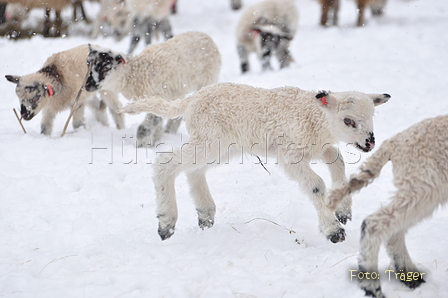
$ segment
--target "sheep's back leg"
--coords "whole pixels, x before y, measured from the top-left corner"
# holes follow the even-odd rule
[[[231,0],[231,8],[234,10],[239,10],[242,6],[242,0]]]
[[[248,72],[250,68],[249,63],[248,56],[249,54],[247,48],[243,45],[238,45],[237,48],[238,55],[240,59],[240,64],[242,73]]]
[[[172,29],[171,24],[168,18],[167,17],[162,19],[157,22],[157,29],[162,33],[165,40],[167,40],[173,37]]]
[[[170,119],[169,118],[165,127],[165,132],[167,133],[171,133],[173,134],[177,132],[180,125],[181,125],[182,121],[182,117],[178,117],[180,118]]]
[[[361,226],[360,248],[359,259],[359,270],[363,272],[378,272],[378,254],[380,245],[384,241],[388,241],[386,246],[389,254],[393,257],[397,254],[406,254],[407,250],[405,244],[403,231],[409,228],[431,214],[437,205],[432,201],[438,201],[431,199],[430,195],[422,193],[419,189],[400,189],[387,205],[365,218]],[[360,284],[361,288],[365,290],[366,294],[373,295],[377,297],[383,297],[379,279],[361,279]],[[397,259],[400,265],[409,266],[409,270],[416,270],[411,261],[405,255],[401,255],[401,259]]]
[[[158,141],[160,140],[162,132],[163,126],[163,119],[160,117],[153,114],[148,113],[143,121],[138,128],[137,133],[137,137],[138,147],[155,146]]]
[[[404,273],[406,274],[410,272],[417,273],[418,271],[416,267],[413,263],[408,252],[405,242],[405,236],[406,230],[401,230],[388,239],[386,243],[386,249],[389,256],[392,260],[394,264],[394,268],[396,273]],[[420,275],[416,278],[413,277],[411,281],[407,280],[401,280],[404,284],[410,288],[415,288],[419,286],[426,281]]]
[[[319,220],[319,229],[330,241],[334,243],[345,241],[345,230],[342,228],[332,212],[327,208],[325,203],[326,187],[323,179],[314,172],[311,168],[308,161],[304,160],[302,153],[296,156],[296,162],[294,162],[294,157],[288,158],[291,162],[279,163],[285,171],[287,175],[298,182],[302,190],[306,192],[311,199],[317,211]]]
[[[118,114],[117,112],[122,106],[121,102],[119,101],[117,93],[112,92],[103,90],[102,92],[101,90],[101,97],[108,107],[114,121],[116,125],[117,129],[121,129],[125,128],[124,118],[124,114]]]
[[[330,171],[331,176],[332,180],[332,188],[338,188],[342,186],[347,183],[347,179],[345,173],[345,165],[344,160],[338,149],[332,146],[323,152],[323,160],[327,165]],[[352,220],[352,199],[351,195],[346,195],[338,206],[338,207],[335,213],[336,217],[341,224],[346,224],[347,220]]]
[[[132,54],[137,46],[140,40],[141,28],[140,29],[141,24],[140,19],[139,21],[138,17],[135,17],[132,24],[131,36],[131,40],[130,47],[128,51],[128,54]]]
[[[75,107],[76,109],[74,113],[73,114],[73,118],[72,125],[74,129],[77,129],[82,126],[85,126],[84,109],[84,104],[80,104]]]
[[[280,68],[289,67],[290,63],[294,61],[292,57],[288,48],[290,43],[289,40],[283,39],[282,39],[276,50],[275,54],[280,64]]]

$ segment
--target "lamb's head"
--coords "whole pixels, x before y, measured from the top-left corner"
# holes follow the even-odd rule
[[[30,120],[42,110],[47,105],[50,98],[61,91],[61,84],[57,79],[48,77],[47,75],[43,74],[42,70],[37,73],[24,76],[5,75],[6,79],[16,85],[16,93],[20,102],[20,109],[21,117],[26,120]]]
[[[386,94],[367,94],[359,92],[338,92],[332,93],[323,91],[316,94],[316,99],[321,107],[324,111],[327,117],[329,125],[329,129],[336,141],[341,141],[353,145],[358,149],[364,152],[369,152],[375,147],[375,139],[373,129],[373,122],[374,108],[386,102],[390,99],[390,95]]]
[[[261,16],[251,27],[255,41],[257,49],[257,53],[260,59],[271,56],[277,49],[282,42],[283,41],[290,41],[294,37],[290,34],[285,26],[282,27],[267,19]]]
[[[114,74],[117,72],[119,66],[125,64],[126,62],[123,54],[99,47],[100,46],[93,46],[93,45],[88,47],[91,49],[87,58],[87,64],[91,66],[91,70],[87,79],[85,86],[87,91],[92,92],[101,89],[107,88],[108,82],[113,81]],[[113,85],[111,87],[107,89],[113,89]]]

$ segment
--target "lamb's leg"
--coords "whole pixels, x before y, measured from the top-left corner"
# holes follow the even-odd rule
[[[177,118],[173,119],[168,119],[167,123],[165,127],[165,133],[170,133],[175,134],[178,130],[178,129],[182,122],[182,117]]]
[[[216,211],[215,204],[209,190],[207,183],[205,173],[207,168],[205,167],[186,173],[188,181],[190,185],[190,191],[194,201],[198,215],[198,223],[199,227],[203,229],[212,227],[214,223],[214,218]]]
[[[337,148],[332,146],[323,152],[323,160],[328,166],[331,174],[332,180],[332,188],[338,188],[342,186],[347,183],[347,179],[345,173],[345,164],[342,156]],[[349,196],[344,197],[337,209],[335,213],[336,217],[341,224],[346,224],[347,220],[352,220],[352,212],[351,208],[352,204],[352,199],[351,195],[347,195]]]
[[[145,40],[145,45],[147,45],[151,44],[153,31],[155,31],[157,26],[157,22],[151,18],[150,17],[146,17],[148,18],[145,18],[142,24],[142,27],[146,29],[143,31],[142,32],[144,36]]]
[[[179,173],[183,171],[191,172],[187,175],[193,184],[195,179],[199,179],[199,182],[203,182],[200,171],[196,172],[194,171],[205,166],[197,162],[197,155],[195,143],[191,143],[175,149],[174,148],[173,153],[168,153],[160,154],[153,165],[154,170],[153,177],[153,181],[155,186],[156,194],[157,215],[159,222],[158,232],[162,240],[166,240],[174,234],[175,225],[178,217],[177,207],[175,193],[175,180]],[[196,196],[198,190],[192,190]],[[201,190],[205,190],[202,185]],[[195,197],[198,201],[202,200]]]
[[[75,130],[82,126],[85,126],[84,109],[84,104],[79,104],[81,105],[77,106],[75,111],[73,114],[73,118],[72,125]]]
[[[328,16],[330,8],[330,1],[332,0],[326,0],[322,2],[321,13],[320,25],[325,26],[327,26]]]
[[[261,58],[260,58],[262,66],[262,70],[265,71],[271,69],[272,69],[270,63],[271,58],[272,54],[273,51],[271,49],[267,48],[263,48],[262,51]]]
[[[61,11],[57,10],[55,10],[55,37],[60,37],[62,34],[62,24]]]
[[[163,127],[163,119],[160,117],[153,114],[148,113],[145,119],[138,128],[137,133],[137,141],[138,147],[155,146],[160,139]]]
[[[250,67],[249,68],[248,51],[245,46],[241,45],[238,45],[237,48],[238,53],[240,60],[241,69],[242,73],[249,71]]]
[[[387,205],[365,218],[361,226],[360,248],[359,259],[359,270],[363,272],[378,272],[378,254],[380,245],[384,241],[388,241],[386,246],[389,254],[393,259],[398,254],[402,255],[393,261],[399,266],[409,266],[409,268],[399,268],[409,270],[416,270],[410,259],[405,246],[404,237],[404,231],[432,213],[433,209],[430,203],[431,198],[426,197],[424,193],[421,193],[421,189],[400,189]],[[367,295],[378,297],[384,297],[382,293],[379,279],[361,279],[360,284],[361,288],[364,289]],[[408,285],[417,286],[421,283]]]
[[[118,98],[118,94],[114,92],[103,90],[101,92],[101,97],[108,107],[112,117],[113,118],[116,125],[117,129],[121,129],[125,128],[124,119],[124,114],[118,114],[117,112],[121,107],[122,109],[122,105]]]
[[[403,273],[407,275],[409,272],[413,276],[412,280],[400,279],[405,285],[412,289],[417,287],[424,283],[425,281],[419,273],[418,269],[416,267],[413,263],[406,247],[405,240],[405,236],[406,230],[402,230],[392,236],[386,243],[386,249],[389,256],[392,260],[394,264],[395,273]]]
[[[231,0],[231,8],[234,10],[239,10],[242,6],[242,1],[240,0]]]
[[[162,19],[157,23],[157,28],[162,32],[164,39],[167,40],[173,37],[172,28],[169,20],[167,17]]]
[[[357,4],[358,10],[358,15],[357,26],[359,26],[360,27],[365,25],[364,14],[365,10],[366,0],[357,0],[358,6]]]
[[[333,26],[337,26],[338,24],[338,17],[340,2],[339,0],[331,0],[333,1],[332,5],[333,9]]]
[[[0,3],[0,24],[2,24],[6,22],[6,15],[5,17],[6,5],[8,4],[4,3]]]
[[[138,17],[135,17],[132,24],[131,37],[131,42],[129,50],[128,49],[128,54],[132,54],[135,49],[137,46],[140,40],[140,36],[141,32],[140,27],[141,25],[139,20]]]
[[[108,126],[108,119],[106,111],[107,106],[103,99],[102,101],[95,96],[89,101],[89,105],[93,110],[94,114],[97,121],[98,122],[105,126]]]
[[[326,187],[323,179],[314,172],[309,165],[309,161],[303,160],[303,155],[300,155],[295,159],[299,162],[294,162],[280,163],[288,175],[294,180],[298,181],[303,191],[305,191],[311,199],[317,211],[319,222],[319,229],[330,241],[334,243],[345,241],[345,230],[342,228],[332,212],[326,207],[325,203]],[[291,160],[295,160],[290,158],[289,158]]]
[[[56,114],[48,109],[44,109],[42,113],[43,114],[41,122],[41,134],[43,134],[49,136],[50,136],[52,132],[53,124]]]
[[[42,33],[44,37],[49,37],[50,27],[50,14],[51,10],[47,8],[45,9],[45,13],[43,25],[43,33]]]
[[[280,64],[280,68],[289,67],[290,63],[294,61],[292,57],[288,48],[289,48],[289,40],[286,39],[282,39],[276,50],[275,54]]]

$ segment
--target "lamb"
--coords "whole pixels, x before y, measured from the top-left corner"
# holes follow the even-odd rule
[[[280,64],[280,68],[289,66],[293,59],[288,49],[290,42],[296,33],[298,21],[298,12],[293,0],[266,0],[262,2],[249,7],[242,13],[240,20],[236,28],[237,45],[237,49],[240,60],[242,74],[249,70],[249,62],[248,57],[250,53],[255,52],[262,64],[262,70],[270,69],[270,57],[275,54]]]
[[[102,0],[101,3],[100,9],[94,23],[93,29],[91,34],[91,38],[97,38],[101,31],[101,27],[106,23],[107,23],[112,27],[114,36],[116,41],[120,41],[131,32],[131,14],[128,8],[125,0]]]
[[[320,24],[323,26],[329,26],[329,20],[332,26],[338,25],[338,13],[340,4],[340,0],[319,0],[322,6]],[[382,15],[386,0],[356,0],[358,10],[358,15],[357,26],[365,26],[364,14],[365,6],[370,6],[373,15]],[[332,15],[332,20],[330,21],[331,17]]]
[[[360,173],[352,176],[347,184],[340,188],[333,190],[328,198],[328,207],[335,210],[342,198],[365,187],[378,177],[383,166],[390,160],[393,165],[394,184],[397,189],[390,203],[367,217],[363,221],[361,227],[359,262],[359,271],[365,273],[378,273],[378,256],[380,244],[384,241],[387,252],[393,263],[395,272],[405,273],[407,275],[419,272],[410,257],[405,242],[405,234],[413,226],[424,219],[430,217],[437,207],[448,202],[448,140],[447,136],[448,126],[448,114],[421,121],[402,132],[385,141],[373,155],[366,160],[360,168]],[[377,279],[360,279],[360,285],[367,295],[380,298],[385,296],[382,292],[379,278]],[[410,288],[415,288],[424,282],[423,275],[418,275],[410,280],[402,281]]]
[[[184,96],[188,93],[196,91],[205,86],[218,81],[221,62],[221,56],[215,43],[207,34],[199,32],[185,32],[163,43],[148,46],[137,56],[125,56],[120,53],[98,47],[93,47],[88,59],[94,66],[86,82],[86,91],[94,91],[100,89],[107,89],[122,93],[128,99],[137,99],[148,96],[159,96],[170,101]],[[138,146],[155,146],[161,137],[163,123],[161,118],[152,114],[148,114],[143,122],[139,127],[137,133]],[[168,120],[165,132],[175,133],[181,123],[181,119]]]
[[[56,114],[72,106],[74,102],[79,90],[83,85],[87,70],[86,60],[89,52],[89,45],[82,45],[72,49],[54,54],[48,58],[41,69],[35,73],[23,76],[6,75],[6,79],[16,85],[16,93],[19,99],[21,106],[20,112],[23,119],[30,120],[41,111],[43,112],[41,124],[41,133],[45,135],[51,135],[53,126],[53,122]],[[117,94],[108,90],[101,91],[102,101],[98,104],[96,114],[98,120],[106,125],[105,108],[107,104],[118,129],[124,128],[124,117],[115,112],[121,107]],[[72,123],[74,128],[78,128],[84,124],[84,107],[95,94],[93,94],[83,91],[80,96],[77,106],[79,107],[74,114]]]
[[[321,92],[305,91],[295,87],[284,87],[271,90],[230,83],[219,83],[203,88],[189,97],[172,102],[167,102],[158,97],[152,97],[129,104],[121,112],[130,113],[150,112],[166,118],[174,118],[183,115],[190,138],[186,144],[170,153],[159,155],[155,161],[153,179],[156,191],[157,215],[159,222],[158,232],[163,241],[173,235],[177,217],[174,183],[176,177],[180,172],[185,171],[191,188],[191,192],[198,214],[198,223],[201,228],[210,227],[214,224],[215,205],[206,183],[205,172],[211,166],[243,152],[258,156],[276,157],[278,163],[290,178],[296,181],[312,200],[318,213],[320,231],[333,243],[345,241],[345,231],[338,222],[344,223],[351,218],[351,197],[346,196],[342,205],[336,212],[336,216],[325,207],[326,186],[323,180],[310,167],[311,160],[319,159],[328,164],[334,185],[341,185],[346,182],[344,160],[334,145],[340,141],[350,143],[363,152],[368,152],[374,148],[375,142],[372,119],[374,107],[387,102],[391,96],[387,94],[367,94],[359,92]]]
[[[132,13],[133,21],[131,35],[131,42],[128,54],[133,53],[139,42],[142,35],[145,37],[145,44],[147,45],[151,43],[153,31],[160,30],[166,40],[173,37],[171,25],[168,19],[174,0],[127,0],[129,5],[128,6]]]

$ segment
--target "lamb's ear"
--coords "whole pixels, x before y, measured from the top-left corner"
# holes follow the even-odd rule
[[[7,80],[15,84],[18,84],[20,80],[21,77],[19,76],[7,75],[5,76]]]
[[[333,108],[337,106],[337,99],[327,91],[319,91],[315,96],[318,101],[321,105],[321,106],[332,109]]]
[[[390,95],[385,93],[386,94],[368,94],[368,96],[372,98],[373,102],[375,107],[385,103],[389,101],[388,100],[392,97]]]

